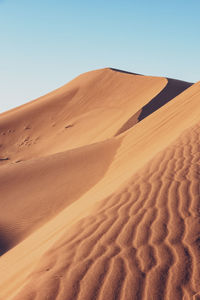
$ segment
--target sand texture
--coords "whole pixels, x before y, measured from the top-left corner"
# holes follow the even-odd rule
[[[158,77],[144,76],[113,69],[104,69],[86,73],[78,77],[63,87],[43,97],[0,115],[0,277],[0,299],[21,300],[96,300],[160,300],[181,300],[200,299],[200,82],[193,84],[177,80]]]

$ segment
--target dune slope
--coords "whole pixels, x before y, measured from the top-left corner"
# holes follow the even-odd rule
[[[200,290],[199,250],[200,220],[199,204],[200,144],[200,125],[198,124],[182,135],[176,142],[169,146],[132,177],[130,181],[108,198],[101,202],[99,206],[89,216],[84,218],[62,236],[60,240],[44,255],[34,272],[29,276],[28,283],[14,300],[25,299],[45,299],[45,297],[52,299],[127,299],[189,299]]]
[[[66,152],[56,154],[35,160],[26,161],[20,164],[11,164],[0,168],[0,188],[1,192],[0,213],[0,254],[4,253],[23,239],[34,230],[46,222],[67,206],[72,203],[93,186],[103,177],[111,162],[119,145],[120,140],[116,140],[111,143],[109,140],[104,142]]]

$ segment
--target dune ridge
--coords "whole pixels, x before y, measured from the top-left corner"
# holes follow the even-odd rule
[[[0,297],[7,299],[101,299],[198,299],[199,288],[199,199],[199,143],[200,83],[192,84],[169,79],[137,75],[112,69],[103,69],[82,75],[64,87],[22,107],[3,114],[0,118],[3,139],[4,159],[9,153],[12,159],[0,162],[0,188],[2,192],[1,209],[1,251],[6,253],[0,258],[0,274],[4,274],[0,287]],[[27,145],[21,153],[24,161],[17,162],[18,153],[11,143],[9,130],[19,123],[22,129],[11,132],[18,140],[22,131],[30,132],[30,137],[45,133],[46,141],[38,142],[37,146]],[[52,134],[49,119],[49,112],[58,116],[60,127],[70,131],[65,141],[63,132],[60,137],[56,131]],[[39,116],[31,130],[27,120],[42,111],[47,108],[42,124]],[[80,127],[71,121],[71,117],[77,115],[78,108]],[[88,129],[93,126],[95,120],[97,125],[83,135],[82,127]],[[65,114],[71,115],[66,124]],[[134,122],[129,120],[134,116]],[[17,192],[14,198],[13,190]]]

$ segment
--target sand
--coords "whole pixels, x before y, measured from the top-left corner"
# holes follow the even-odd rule
[[[33,299],[83,300],[146,299],[200,299],[200,269],[199,265],[200,249],[199,239],[200,233],[200,194],[200,163],[200,83],[193,84],[171,79],[138,75],[111,69],[103,69],[83,74],[63,87],[39,99],[0,115],[0,135],[0,189],[1,193],[0,210],[0,249],[2,255],[0,259],[0,299],[28,300]]]

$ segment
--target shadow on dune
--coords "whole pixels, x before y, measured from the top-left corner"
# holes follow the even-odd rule
[[[192,83],[169,78],[167,78],[168,82],[164,89],[157,95],[144,106],[136,113],[129,118],[125,124],[119,129],[115,135],[116,136],[124,132],[132,127],[139,122],[166,104],[181,93],[188,88],[194,84]]]
[[[109,68],[110,70],[118,72],[127,74],[136,75],[144,76],[144,75],[136,73],[134,73],[122,70],[113,68]]]
[[[1,256],[5,253],[10,249],[10,243],[3,232],[1,230],[0,232],[0,256]]]
[[[156,96],[142,108],[142,110],[138,118],[138,121],[140,121],[157,110],[164,105],[177,96],[181,93],[188,88],[193,85],[193,83],[167,78],[168,80],[168,82],[165,88]]]

